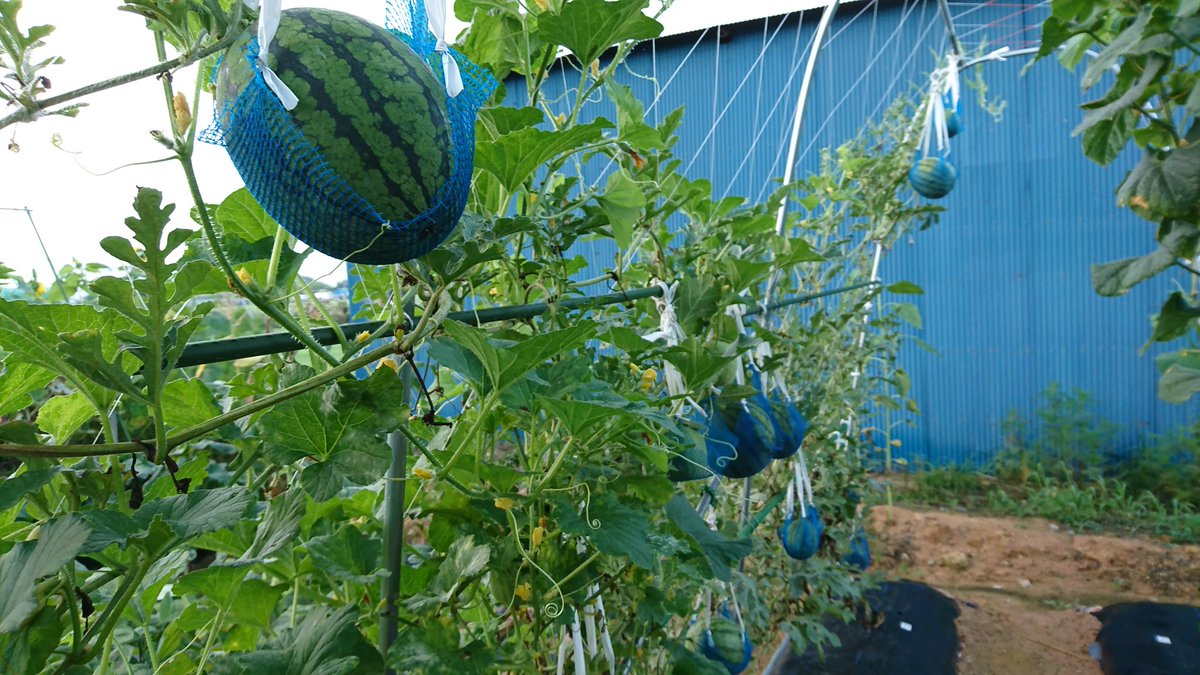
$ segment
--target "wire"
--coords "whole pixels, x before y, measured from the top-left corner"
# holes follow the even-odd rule
[[[55,283],[63,297],[64,302],[69,301],[65,288],[58,272],[58,267],[53,262],[42,237],[39,229],[32,215],[32,210],[27,207],[16,208],[10,207],[2,207],[0,210],[15,212],[23,212],[28,219],[47,262],[55,279]]]

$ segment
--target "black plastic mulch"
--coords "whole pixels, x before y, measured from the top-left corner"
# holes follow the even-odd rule
[[[871,611],[861,610],[858,620],[850,623],[831,622],[826,625],[843,643],[836,649],[826,648],[823,660],[813,648],[800,656],[791,651],[773,673],[780,674],[811,674],[816,673],[858,675],[954,675],[959,643],[955,622],[960,613],[956,602],[931,586],[911,581],[884,582],[867,596]]]
[[[1097,637],[1102,670],[1107,675],[1200,675],[1200,608],[1185,605],[1139,602],[1111,605],[1093,613],[1103,625]]]

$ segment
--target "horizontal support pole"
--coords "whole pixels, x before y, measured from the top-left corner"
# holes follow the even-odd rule
[[[529,319],[556,310],[589,309],[654,297],[662,297],[662,287],[654,286],[589,297],[573,297],[550,303],[534,303],[523,305],[460,311],[449,314],[448,319],[476,326],[496,322]],[[188,367],[300,350],[305,347],[288,332],[276,332],[261,335],[195,342],[187,346],[177,363],[177,367]],[[768,311],[872,286],[879,282],[868,282],[791,298],[768,305]],[[346,323],[340,326],[342,333],[351,339],[362,332],[373,333],[384,325],[379,321]],[[338,344],[338,336],[332,328],[324,327],[311,330],[312,337],[319,343],[326,346]],[[746,311],[747,316],[758,314],[764,311],[760,306]]]

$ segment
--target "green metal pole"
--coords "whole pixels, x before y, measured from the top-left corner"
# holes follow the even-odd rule
[[[544,314],[553,309],[568,310],[597,308],[614,304],[661,296],[662,288],[657,286],[589,297],[574,297],[551,303],[536,303],[514,306],[454,312],[448,315],[449,319],[476,326],[495,322],[527,319]],[[290,333],[281,332],[254,336],[197,342],[187,345],[177,365],[183,367],[300,350],[304,348]],[[795,297],[767,305],[767,311],[873,286],[879,282],[866,282]],[[377,330],[384,323],[375,321],[342,324],[340,328],[347,337]],[[312,331],[313,338],[322,345],[338,344],[338,336],[332,328],[324,327]],[[745,313],[750,316],[762,313],[764,308],[754,306]]]
[[[659,286],[589,297],[569,298],[552,303],[541,303],[455,312],[448,315],[449,319],[475,326],[495,322],[527,319],[544,314],[552,308],[565,310],[588,309],[663,295]],[[300,350],[305,348],[286,331],[254,336],[195,342],[186,347],[177,365],[183,367]],[[340,327],[345,335],[352,336],[364,332],[372,333],[384,324],[378,321],[344,323]],[[323,345],[331,345],[339,343],[333,328],[325,327],[311,331],[314,339]]]

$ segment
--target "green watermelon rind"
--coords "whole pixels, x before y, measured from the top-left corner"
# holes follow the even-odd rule
[[[331,171],[385,220],[399,224],[417,218],[437,203],[453,172],[453,152],[444,89],[431,68],[396,35],[351,14],[323,9],[285,9],[266,61],[301,101],[290,114],[296,128],[320,155]],[[224,56],[218,79],[218,110],[225,110],[256,76],[246,55],[257,29],[252,27]]]
[[[706,640],[719,658],[724,663],[737,666],[745,661],[745,635],[740,625],[734,621],[726,618],[714,618],[711,622],[706,636]]]

